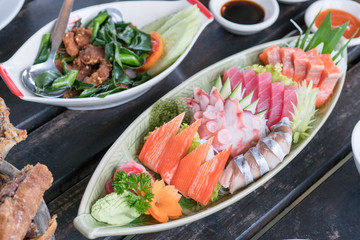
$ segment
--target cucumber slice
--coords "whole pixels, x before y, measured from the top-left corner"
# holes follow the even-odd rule
[[[255,114],[257,104],[258,104],[260,98],[259,98],[253,102],[243,109],[251,112],[254,114]]]
[[[252,103],[251,102],[254,92],[254,89],[253,91],[249,93],[249,94],[239,101],[239,103],[242,109],[243,109]]]
[[[231,96],[229,96],[231,100],[237,99],[240,100],[242,99],[242,82],[240,82],[234,90],[230,95]]]
[[[222,82],[221,76],[219,75],[215,81],[214,86],[216,88],[220,91],[223,85]]]
[[[227,78],[222,87],[220,91],[220,95],[221,95],[223,99],[226,99],[230,96],[231,92],[231,87],[230,78]]]
[[[268,110],[269,109],[264,109],[266,110],[263,110],[259,112],[255,113],[255,115],[260,115],[258,116],[264,117]]]
[[[199,29],[201,25],[201,16],[198,9],[194,14],[182,20],[178,19],[178,22],[169,28],[163,33],[160,33],[164,41],[164,50],[162,55],[156,63],[148,71],[149,76],[155,76],[167,68],[176,61],[179,56],[183,53],[192,41],[194,37]]]

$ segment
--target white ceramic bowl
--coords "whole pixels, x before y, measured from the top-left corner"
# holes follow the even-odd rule
[[[353,159],[354,157],[355,164],[360,174],[360,121],[359,121],[354,128],[352,134],[351,142],[353,154]]]
[[[275,22],[279,15],[279,6],[276,0],[252,0],[256,3],[263,7],[265,12],[264,21],[260,23],[254,24],[238,24],[230,21],[221,16],[221,7],[230,0],[210,0],[209,7],[214,16],[216,21],[220,24],[227,30],[235,34],[242,35],[250,35],[265,29],[272,25]]]
[[[74,22],[75,19],[81,18],[83,22],[87,22],[95,16],[100,11],[109,8],[114,8],[121,11],[125,21],[129,21],[140,28],[149,23],[161,18],[177,12],[191,5],[197,4],[202,14],[200,28],[190,44],[183,53],[172,65],[156,76],[144,83],[140,85],[121,92],[110,95],[104,98],[98,98],[94,97],[88,98],[73,98],[69,99],[61,98],[45,98],[36,96],[30,91],[24,87],[21,81],[21,75],[24,70],[32,65],[37,53],[43,34],[50,32],[53,26],[55,21],[50,22],[38,31],[28,40],[22,46],[8,61],[0,64],[0,74],[12,93],[23,100],[65,107],[76,110],[86,110],[103,109],[118,106],[134,99],[145,93],[171,73],[182,61],[187,55],[202,31],[209,23],[213,21],[213,17],[209,10],[204,7],[198,0],[188,0],[186,1],[124,1],[97,5],[85,8],[72,12],[70,16],[70,22]]]
[[[310,0],[279,0],[277,1],[282,3],[289,4],[293,4],[303,2],[308,1]]]
[[[345,11],[349,13],[358,18],[360,17],[360,4],[355,1],[347,0],[320,0],[322,1],[317,1],[310,5],[306,11],[304,17],[307,27],[309,27],[316,16],[319,12],[330,8],[333,9],[337,9]],[[358,37],[351,40],[348,46],[354,46],[360,44],[360,37]],[[314,23],[312,27],[312,32],[316,32],[317,28]]]

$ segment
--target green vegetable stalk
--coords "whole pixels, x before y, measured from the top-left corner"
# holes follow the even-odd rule
[[[74,84],[77,74],[78,74],[78,70],[71,70],[67,72],[66,75],[63,76],[59,78],[55,79],[51,86],[52,89],[57,90],[63,88],[72,88],[70,87]]]

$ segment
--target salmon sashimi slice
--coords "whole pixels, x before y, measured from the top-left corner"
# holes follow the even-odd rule
[[[282,82],[275,82],[271,84],[271,94],[270,107],[269,112],[267,125],[269,128],[273,125],[280,121],[283,107],[284,93],[284,83]]]
[[[164,181],[169,185],[173,177],[178,166],[179,162],[186,154],[190,146],[198,128],[201,122],[201,118],[176,135],[172,138],[171,138],[164,151],[157,169],[161,176]]]
[[[321,107],[329,98],[332,93],[338,79],[340,78],[341,74],[339,70],[333,61],[330,54],[322,54],[320,57],[324,64],[324,69],[322,72],[321,79],[318,86],[319,90],[318,95],[317,93],[316,106],[317,108]]]
[[[246,86],[247,82],[250,82],[255,81],[255,73],[254,69],[250,68],[251,69],[247,69],[241,72],[241,73],[243,77],[242,85],[242,89],[245,89],[244,97],[245,96],[251,92],[252,90],[251,91],[246,89],[247,88]]]
[[[167,123],[154,131],[150,133],[138,157],[141,162],[149,168],[155,172],[157,172],[157,168],[164,150],[169,141],[177,132],[185,115],[185,111]]]
[[[276,46],[272,46],[266,49],[265,49],[263,53],[259,55],[260,60],[266,65],[269,64],[274,65],[277,63],[281,63],[281,61],[279,51],[279,47],[275,45]]]
[[[307,64],[307,73],[305,79],[307,83],[308,85],[312,79],[315,88],[316,87],[317,87],[320,81],[321,75],[324,68],[324,66],[323,62],[318,54],[317,49],[312,49],[306,52],[309,60]]]
[[[294,72],[293,81],[300,83],[305,79],[307,69],[307,65],[309,61],[309,60],[306,54],[302,49],[298,48],[294,48],[293,57]]]
[[[200,167],[205,161],[212,144],[213,138],[211,138],[202,144],[187,155],[182,159],[181,159],[177,169],[170,183],[173,185],[186,197],[188,196],[187,193],[190,186]]]
[[[287,77],[289,78],[293,78],[294,73],[293,56],[294,49],[292,48],[286,47],[279,49],[280,58],[283,65],[282,74]]]
[[[213,158],[200,166],[199,170],[196,176],[193,180],[191,185],[188,191],[188,196],[203,205],[207,205],[211,197],[213,191],[218,181],[228,159],[231,151],[231,146],[230,146],[224,150],[217,155]]]
[[[260,98],[256,108],[256,112],[259,112],[266,109],[269,109],[270,105],[271,85],[271,73],[269,72],[263,72],[265,73],[260,73],[256,75],[256,78],[258,86],[258,97]],[[267,114],[266,113],[265,118],[267,118]]]
[[[294,120],[293,119],[291,112],[292,113],[294,112],[294,108],[293,105],[296,106],[297,104],[297,98],[296,93],[298,88],[295,86],[286,86],[284,89],[284,95],[283,108],[281,116],[281,119],[285,117],[289,118],[290,121]]]

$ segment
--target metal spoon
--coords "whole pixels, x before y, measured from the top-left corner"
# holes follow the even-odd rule
[[[66,89],[61,89],[56,91],[52,91],[42,92],[41,94],[36,92],[35,78],[40,74],[47,71],[52,71],[58,73],[60,73],[56,67],[54,63],[56,55],[57,50],[62,42],[62,38],[65,32],[67,26],[70,13],[72,9],[73,0],[65,0],[63,4],[62,8],[60,12],[53,31],[51,37],[51,49],[48,58],[46,62],[34,65],[28,68],[23,72],[22,77],[22,81],[25,86],[36,95],[44,97],[59,97],[63,95]]]

